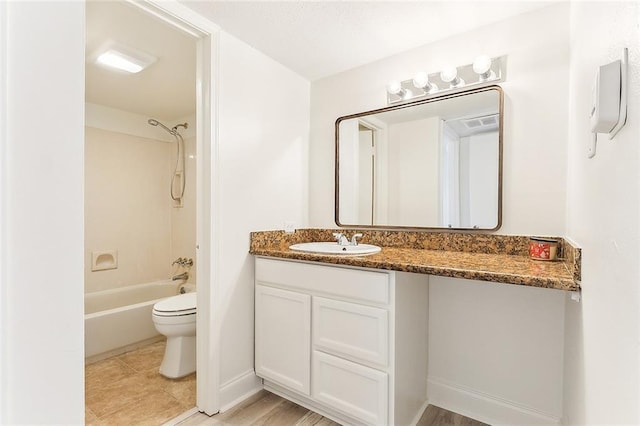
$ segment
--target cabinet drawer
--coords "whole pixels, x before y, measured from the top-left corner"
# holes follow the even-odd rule
[[[256,286],[255,299],[255,369],[257,375],[307,395],[310,395],[310,335],[311,299],[309,295],[263,286]]]
[[[389,332],[387,310],[319,297],[313,297],[312,304],[312,336],[314,348],[356,361],[371,362],[386,368],[388,362]]]
[[[315,399],[349,415],[370,424],[381,425],[388,424],[388,377],[386,373],[317,351],[313,351],[312,384],[312,395]]]
[[[274,284],[309,291],[326,295],[333,295],[350,299],[378,304],[389,304],[390,278],[389,273],[350,269],[331,266],[316,265],[304,263],[261,258],[256,258],[255,267],[255,275],[256,283]]]

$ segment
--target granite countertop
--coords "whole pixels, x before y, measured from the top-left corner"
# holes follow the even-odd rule
[[[251,232],[251,246],[250,253],[254,255],[359,267],[399,271],[529,286],[574,291],[579,290],[581,251],[560,237],[559,249],[561,260],[551,261],[532,260],[528,256],[528,237],[487,234],[424,233],[397,231],[365,231],[366,243],[382,246],[381,252],[364,256],[329,255],[297,252],[288,248],[291,244],[313,241],[332,241],[331,233],[338,230],[299,230],[294,234],[286,234],[280,231]],[[356,232],[342,229],[338,232]]]

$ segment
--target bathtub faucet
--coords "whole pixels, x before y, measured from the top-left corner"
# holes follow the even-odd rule
[[[189,275],[188,272],[183,272],[183,273],[173,276],[172,279],[173,281],[180,280],[185,280],[185,281],[189,279]]]

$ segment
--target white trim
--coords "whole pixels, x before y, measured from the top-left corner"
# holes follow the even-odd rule
[[[254,370],[252,369],[239,375],[222,385],[220,391],[220,402],[221,400],[220,412],[227,411],[235,406],[263,389],[262,379],[256,376]]]
[[[422,405],[417,413],[410,423],[410,426],[416,426],[424,414],[424,413],[429,406],[430,405],[431,405],[429,401],[427,399]]]
[[[219,411],[220,403],[220,339],[221,309],[213,303],[221,301],[218,269],[219,259],[218,235],[219,223],[218,204],[219,190],[218,144],[217,99],[218,39],[219,27],[212,22],[175,0],[125,0],[133,5],[198,38],[197,43],[196,90],[196,115],[197,129],[196,146],[197,152],[196,251],[198,292],[197,345],[197,408],[211,416]]]
[[[6,193],[5,188],[6,180],[7,136],[6,138],[7,118],[6,103],[7,93],[7,2],[0,1],[0,347],[6,348],[5,327],[6,321],[5,317],[6,313],[5,304],[8,299],[7,296],[5,270],[6,261],[5,258],[7,251],[6,246],[5,201]],[[9,395],[5,378],[5,372],[8,372],[4,351],[0,351],[0,395]],[[0,424],[4,424],[6,421],[8,398],[1,398],[0,407]]]
[[[198,407],[194,407],[177,416],[164,423],[162,426],[175,426],[187,419],[195,414],[199,413]]]
[[[428,377],[427,392],[429,404],[431,404],[492,425],[514,425],[518,424],[553,425],[561,425],[561,419],[531,407],[512,401],[490,395],[441,379]]]

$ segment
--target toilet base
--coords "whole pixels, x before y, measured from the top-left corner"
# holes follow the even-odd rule
[[[173,337],[168,337],[166,342],[165,353],[159,370],[160,374],[168,378],[180,378],[190,374],[196,371],[196,336],[175,336]]]

